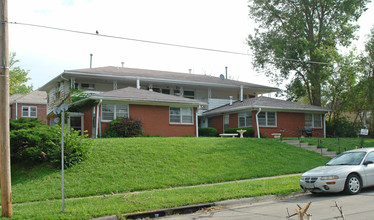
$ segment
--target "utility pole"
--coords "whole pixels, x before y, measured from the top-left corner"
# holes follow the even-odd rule
[[[0,104],[1,102],[0,109],[0,167],[1,199],[2,217],[12,217],[11,189],[10,157],[10,147],[9,124],[9,46],[8,39],[8,0],[0,0]]]

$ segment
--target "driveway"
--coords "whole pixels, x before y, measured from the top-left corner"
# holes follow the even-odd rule
[[[327,194],[317,195],[307,194],[279,200],[262,201],[253,203],[253,200],[246,199],[233,201],[227,201],[221,202],[219,206],[214,207],[191,214],[176,216],[170,216],[159,219],[170,220],[189,220],[206,219],[221,220],[228,219],[232,220],[265,219],[267,220],[284,219],[288,216],[287,209],[289,210],[289,214],[295,213],[295,209],[298,209],[297,204],[302,207],[311,201],[311,204],[307,212],[307,213],[312,215],[310,219],[316,219],[320,220],[327,219],[337,219],[336,217],[341,216],[341,215],[336,205],[341,206],[345,219],[350,219],[354,220],[358,219],[363,220],[367,219],[370,220],[374,219],[374,188],[370,188],[368,189],[364,189],[360,194],[351,196],[340,193],[341,194]],[[297,215],[288,219],[298,219]]]

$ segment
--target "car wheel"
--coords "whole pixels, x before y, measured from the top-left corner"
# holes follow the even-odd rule
[[[355,174],[352,174],[348,176],[345,184],[345,190],[344,188],[345,193],[352,195],[354,194],[358,194],[361,190],[361,181],[359,176]]]

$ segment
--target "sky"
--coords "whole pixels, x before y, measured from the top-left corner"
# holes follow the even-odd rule
[[[250,49],[245,40],[254,30],[255,24],[248,16],[248,0],[104,0],[8,0],[8,20],[19,24],[9,24],[9,42],[10,52],[15,52],[21,68],[29,71],[30,83],[36,89],[42,86],[65,70],[90,68],[90,54],[92,54],[92,67],[113,66],[120,66],[123,61],[125,67],[179,72],[211,75],[217,77],[221,74],[225,74],[225,67],[228,66],[228,75],[232,79],[269,86],[276,86],[266,78],[262,72],[253,69],[251,56],[175,47],[104,37],[99,35],[105,35],[205,48],[250,54]],[[357,33],[360,39],[354,43],[359,49],[363,49],[363,41],[374,25],[374,3],[370,3],[367,10],[362,16],[358,22],[361,28]],[[22,23],[52,27],[90,33],[82,34],[22,25]]]

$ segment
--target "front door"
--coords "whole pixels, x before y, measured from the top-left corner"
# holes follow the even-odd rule
[[[80,134],[83,135],[84,127],[84,114],[82,113],[70,113],[70,117],[69,124],[71,129],[75,130],[80,131]]]

